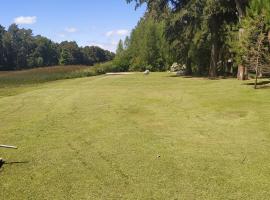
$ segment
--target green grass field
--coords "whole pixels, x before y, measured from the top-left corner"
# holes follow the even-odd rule
[[[171,77],[166,73],[154,73],[147,77],[140,74],[121,76],[100,76],[17,86],[12,86],[12,93],[9,86],[1,87],[0,103],[0,143],[17,145],[19,150],[0,149],[0,156],[12,163],[3,166],[0,171],[0,200],[17,199],[156,199],[257,199],[270,199],[270,88],[257,90],[234,79],[210,80],[199,78],[181,78]]]

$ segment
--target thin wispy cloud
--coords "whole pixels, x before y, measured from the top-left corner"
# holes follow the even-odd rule
[[[122,29],[118,30],[115,30],[109,31],[105,34],[107,37],[118,36],[125,36],[129,35],[130,31],[126,29]]]
[[[78,29],[73,27],[69,27],[64,30],[69,33],[74,33],[78,31]]]
[[[108,31],[106,34],[107,37],[111,37],[114,33],[114,31]]]
[[[37,21],[37,17],[35,16],[18,16],[20,17],[16,17],[14,20],[14,24],[15,23],[19,25],[24,24],[30,25],[31,24],[35,24]]]
[[[59,33],[56,35],[62,38],[66,37],[67,36],[63,33]]]
[[[66,28],[62,31],[56,34],[57,36],[61,38],[65,38],[69,36],[71,36],[72,33],[74,33],[78,32],[78,29],[74,27],[68,27]]]
[[[116,34],[120,36],[125,36],[129,34],[129,30],[122,29],[124,30],[118,30],[117,29]]]

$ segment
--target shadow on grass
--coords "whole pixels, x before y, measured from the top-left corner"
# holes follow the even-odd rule
[[[30,162],[28,161],[12,161],[8,162],[4,161],[2,162],[0,162],[0,170],[3,166],[4,165],[18,165],[27,164]]]
[[[270,84],[270,80],[268,81],[262,81],[257,83],[257,85],[265,85]],[[247,85],[253,85],[254,87],[255,83],[244,83]]]
[[[268,88],[269,90],[270,86],[270,80],[268,81],[261,81],[257,83],[258,89],[267,89]],[[253,83],[244,83],[244,85],[253,86],[255,85],[255,82],[251,82]]]
[[[174,78],[197,78],[200,76],[195,77],[197,76],[183,76],[173,75],[169,75],[169,77]]]
[[[232,79],[235,77],[231,76],[220,76],[213,78],[206,76],[201,75],[201,76],[199,75],[195,76],[197,75],[189,76],[178,76],[174,74],[173,75],[169,75],[168,77],[175,78],[183,78],[187,79],[196,78],[200,78],[210,80],[215,80],[228,79]]]
[[[177,75],[176,72],[169,72],[167,77],[176,78],[184,78],[188,79],[193,78],[207,78],[207,76],[195,74],[193,75]]]

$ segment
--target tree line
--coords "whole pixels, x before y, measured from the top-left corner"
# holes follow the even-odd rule
[[[147,11],[129,37],[124,41],[119,42],[117,53],[114,62],[127,70],[142,70],[149,69],[155,71],[163,71],[169,69],[169,66],[176,62],[185,66],[188,75],[202,75],[211,77],[215,77],[219,75],[235,75],[239,66],[243,66],[252,72],[259,71],[262,76],[262,72],[270,72],[269,64],[270,24],[270,7],[269,0],[167,0],[126,0],[128,3],[135,2],[137,8],[143,4],[147,4]]]
[[[34,36],[31,29],[21,29],[15,24],[13,24],[8,27],[7,31],[4,27],[0,25],[0,70],[18,70],[30,68],[49,66],[60,65],[92,65],[96,63],[105,62],[113,59],[115,55],[111,52],[103,49],[99,47],[93,46],[79,47],[77,43],[73,41],[72,42],[66,41],[60,43],[56,43],[45,37],[38,35]]]

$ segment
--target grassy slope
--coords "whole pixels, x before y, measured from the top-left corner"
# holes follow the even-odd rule
[[[270,103],[270,90],[253,90],[250,86],[246,86],[235,80],[226,80],[212,81],[200,79],[173,78],[164,73],[156,73],[146,77],[140,74],[125,76],[103,76],[53,82],[31,87],[24,91],[24,87],[19,88],[20,92],[15,95],[0,98],[0,142],[17,145],[21,148],[17,151],[0,149],[1,156],[11,161],[25,161],[29,163],[6,165],[0,170],[0,199],[143,199],[269,199],[270,193]]]
[[[35,88],[39,84],[52,81],[71,78],[91,76],[93,73],[93,67],[79,66],[56,66],[52,67],[45,67],[25,70],[19,71],[8,71],[6,72],[0,71],[0,97],[9,95],[13,95],[30,90],[35,84]]]

